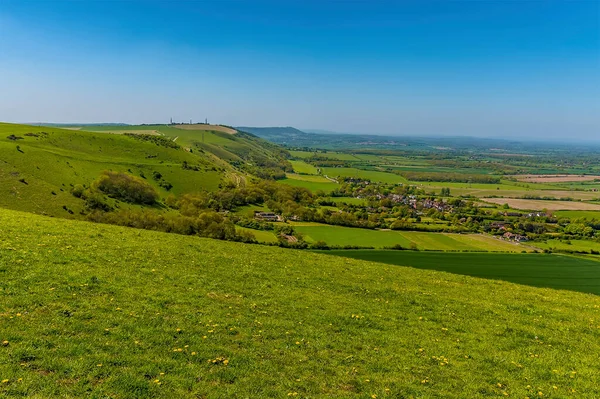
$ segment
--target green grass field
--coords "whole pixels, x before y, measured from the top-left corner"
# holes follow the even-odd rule
[[[407,181],[404,177],[392,173],[369,170],[365,170],[353,168],[338,168],[326,167],[322,169],[322,174],[335,178],[339,176],[342,177],[355,177],[368,179],[374,182],[378,182],[391,184],[400,183],[406,183]]]
[[[281,183],[286,184],[297,187],[303,187],[308,189],[314,192],[321,190],[325,192],[325,193],[329,193],[340,186],[336,183],[331,181],[321,176],[315,176],[303,175],[291,174],[287,173],[287,178],[279,181]]]
[[[318,172],[316,167],[312,165],[302,161],[290,161],[296,173],[299,173],[311,175],[316,175]]]
[[[447,253],[377,250],[332,250],[328,252],[333,255],[397,265],[448,272],[482,278],[500,280],[537,287],[543,287],[584,292],[600,295],[600,261],[585,259],[562,255],[532,254],[492,254],[470,253]]]
[[[571,219],[586,219],[591,220],[593,219],[600,220],[600,211],[556,211],[552,213],[558,218],[565,217]]]
[[[299,223],[294,225],[296,230],[305,235],[305,239],[310,242],[323,241],[332,246],[358,246],[379,248],[390,247],[398,244],[408,249],[413,243],[419,250],[463,251],[520,252],[528,248],[487,236],[475,234],[461,234],[397,231],[370,230],[337,226]]]
[[[258,230],[247,228],[239,226],[236,226],[236,230],[249,232],[253,234],[258,242],[261,243],[274,243],[278,241],[276,236],[275,235],[272,231],[268,231]]]
[[[470,255],[471,270],[501,270],[509,264],[512,274],[527,274],[532,267],[561,274],[563,284],[574,284],[582,273],[590,285],[595,263],[559,256],[444,254],[394,252],[408,268],[326,255],[49,218],[0,209],[0,396],[40,398],[57,397],[169,398],[178,397],[306,397],[399,398],[570,397],[592,398],[600,396],[597,371],[600,346],[600,298],[595,295],[539,288],[414,268],[418,267],[449,268]],[[548,282],[537,273],[530,277],[542,285]],[[345,256],[357,256],[361,251],[350,251]]]
[[[575,239],[569,240],[565,240],[551,239],[553,240],[537,241],[530,244],[534,246],[543,249],[562,250],[566,251],[583,252],[588,252],[588,253],[592,250],[596,251],[600,251],[600,242],[593,241],[589,240],[581,240]]]

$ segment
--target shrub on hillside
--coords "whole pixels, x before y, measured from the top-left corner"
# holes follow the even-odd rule
[[[111,197],[119,199],[130,203],[151,205],[157,202],[159,196],[153,186],[138,177],[125,173],[109,171],[104,171],[98,179],[92,184],[92,188],[96,189],[103,192]]]

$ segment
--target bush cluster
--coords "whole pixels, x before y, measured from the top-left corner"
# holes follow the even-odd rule
[[[152,205],[156,203],[159,198],[158,194],[152,185],[135,176],[126,173],[109,171],[103,171],[99,178],[92,183],[92,189],[96,189],[106,194],[111,197],[127,202],[137,204]]]

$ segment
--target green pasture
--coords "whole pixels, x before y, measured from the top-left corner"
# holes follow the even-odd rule
[[[321,169],[323,174],[333,178],[339,177],[350,177],[368,179],[374,182],[378,182],[392,184],[401,183],[405,183],[408,181],[401,176],[392,173],[370,170],[365,170],[353,168],[341,168],[325,167]]]
[[[321,176],[314,176],[291,174],[287,173],[287,178],[279,181],[281,183],[286,184],[297,187],[303,187],[308,189],[313,192],[321,190],[327,193],[332,191],[336,189],[339,185]]]
[[[424,253],[401,251],[330,251],[346,257],[229,242],[44,217],[0,209],[0,396],[38,398],[167,398],[300,397],[397,398],[571,397],[599,397],[598,370],[600,297],[590,294],[534,287],[530,285],[597,290],[599,263],[555,256]],[[436,268],[494,278],[490,280],[417,268]],[[393,265],[347,258],[363,256]],[[517,280],[529,286],[506,283],[500,279]]]
[[[266,231],[247,228],[239,226],[236,226],[236,230],[248,232],[253,234],[259,243],[274,243],[278,241],[273,231]]]
[[[302,161],[293,161],[293,160],[289,162],[292,164],[295,173],[305,174],[310,175],[317,175],[318,171],[316,167],[312,165]]]
[[[416,268],[434,270],[495,280],[501,280],[524,285],[582,292],[600,295],[600,262],[593,260],[561,255],[535,254],[500,254],[478,253],[446,253],[403,251],[383,250],[332,250],[327,252],[334,255],[377,262],[395,265],[410,266]]]
[[[550,239],[552,240],[540,241],[536,241],[531,243],[531,245],[542,249],[559,250],[566,251],[581,252],[600,251],[600,242],[590,240],[586,240],[572,239],[573,240],[566,239],[562,240],[558,239]]]
[[[398,244],[407,249],[415,245],[417,249],[424,250],[455,251],[479,251],[518,252],[528,249],[524,247],[488,236],[473,234],[460,234],[402,231],[380,230],[371,230],[329,225],[296,225],[295,229],[303,234],[306,240],[312,242],[323,241],[332,246],[358,246],[379,248],[390,247]]]
[[[592,219],[600,220],[600,211],[554,211],[553,214],[559,218],[563,217],[571,219],[581,219],[594,220]]]

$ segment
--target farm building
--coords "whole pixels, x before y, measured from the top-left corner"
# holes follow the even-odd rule
[[[283,221],[283,218],[279,215],[276,214],[272,212],[269,212],[255,211],[254,216],[255,219],[273,222]]]
[[[525,236],[509,232],[507,232],[502,236],[506,239],[510,241],[519,242],[523,242],[528,240],[529,239]]]

